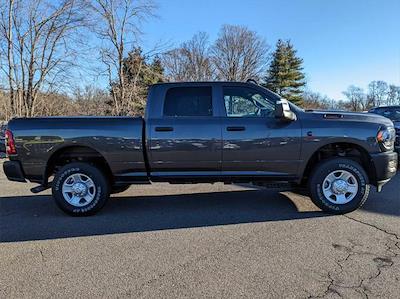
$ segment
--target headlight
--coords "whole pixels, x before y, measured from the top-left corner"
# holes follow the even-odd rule
[[[378,131],[377,136],[377,138],[376,136],[377,141],[381,147],[382,150],[384,151],[388,151],[393,149],[394,147],[394,143],[396,135],[395,132],[394,128],[390,127],[391,128],[383,127]]]

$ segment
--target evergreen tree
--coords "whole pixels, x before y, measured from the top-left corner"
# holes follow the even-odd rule
[[[123,75],[122,76],[125,93],[122,102],[121,112],[125,115],[126,114],[134,115],[143,114],[149,86],[158,82],[162,82],[164,77],[163,73],[164,71],[159,58],[156,56],[150,64],[147,57],[143,54],[142,49],[138,47],[129,52],[126,58],[123,59],[122,66]],[[119,89],[120,83],[114,81],[111,85],[111,93]],[[110,101],[110,107],[114,104]]]
[[[164,81],[163,80],[163,73],[164,71],[159,58],[155,57],[151,63],[148,62],[148,58],[142,53],[142,49],[140,47],[134,49],[128,53],[128,57],[123,60],[123,65],[125,81],[128,84],[134,84],[142,86],[147,88],[150,85]]]
[[[273,58],[268,71],[264,79],[264,86],[292,102],[301,105],[303,101],[302,96],[303,92],[303,88],[306,84],[302,66],[303,60],[296,56],[296,51],[290,41],[286,41],[278,40],[275,51],[273,54]]]
[[[164,82],[164,68],[162,65],[161,59],[157,56],[156,56],[150,65],[149,69],[148,80],[147,84],[149,85],[157,83]]]

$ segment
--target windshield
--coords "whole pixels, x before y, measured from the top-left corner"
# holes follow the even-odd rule
[[[393,121],[400,121],[400,107],[389,107],[391,108],[377,109],[373,112],[380,115],[381,115],[390,119]]]

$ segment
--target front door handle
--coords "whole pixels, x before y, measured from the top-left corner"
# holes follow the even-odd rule
[[[155,127],[155,131],[160,132],[169,132],[174,130],[173,127]]]
[[[229,126],[228,128],[227,126],[227,131],[244,131],[245,129],[245,127],[243,126]]]

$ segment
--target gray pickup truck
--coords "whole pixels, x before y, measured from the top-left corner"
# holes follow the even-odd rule
[[[197,83],[169,83],[152,85],[149,92],[145,117],[76,117],[22,118],[10,120],[6,134],[6,143],[9,160],[4,163],[4,171],[9,180],[23,182],[27,180],[40,184],[31,190],[36,193],[51,187],[55,201],[62,210],[73,215],[86,215],[95,213],[102,208],[111,194],[121,192],[133,184],[157,182],[186,183],[214,182],[262,184],[266,186],[283,184],[307,187],[312,201],[323,210],[334,213],[347,213],[360,207],[367,200],[371,184],[379,189],[396,174],[398,157],[394,150],[395,133],[392,121],[379,115],[337,112],[305,111],[288,102],[272,92],[253,83],[213,82]]]

